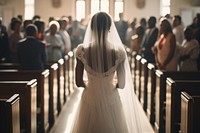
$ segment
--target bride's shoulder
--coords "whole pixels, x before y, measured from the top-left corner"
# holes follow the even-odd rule
[[[125,49],[121,48],[118,49],[118,54],[122,55],[123,56],[127,55],[126,54],[126,53]]]
[[[117,55],[118,59],[120,62],[125,60],[126,56],[126,53],[124,49],[120,49],[117,51]]]

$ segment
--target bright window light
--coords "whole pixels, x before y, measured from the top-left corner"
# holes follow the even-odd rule
[[[85,1],[83,0],[77,0],[76,3],[76,19],[79,21],[84,18],[85,18]]]
[[[25,0],[25,13],[24,18],[25,20],[30,19],[32,19],[33,15],[34,17],[35,11],[35,0]]]
[[[123,3],[124,5],[123,1],[116,1],[115,4],[115,14],[114,15],[115,21],[118,21],[119,19],[119,13],[122,13],[123,11]]]
[[[91,0],[91,14],[92,16],[96,13],[100,11],[102,11],[108,13],[109,13],[109,0]]]
[[[107,0],[101,0],[100,12],[101,11],[108,13],[109,13],[109,1]]]
[[[99,12],[99,0],[91,0],[91,13],[92,17],[95,13]]]
[[[170,14],[170,0],[161,0],[161,4],[160,9],[161,7],[160,12],[161,14],[159,15],[164,16],[167,14]]]

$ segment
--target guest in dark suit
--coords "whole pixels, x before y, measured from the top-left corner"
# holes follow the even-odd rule
[[[45,48],[45,44],[37,39],[36,40],[37,28],[35,25],[31,24],[29,24],[26,28],[26,35],[27,35],[25,39],[20,40],[18,43],[18,50],[19,62],[21,66],[22,69],[27,70],[43,70],[44,68],[45,62],[46,64],[47,58]]]
[[[123,44],[126,44],[126,32],[128,28],[128,22],[124,20],[123,19],[123,13],[119,13],[119,18],[120,20],[115,22],[115,25],[117,29],[118,33]]]
[[[194,35],[196,40],[197,40],[200,46],[200,13],[197,13],[196,16],[197,17],[196,22],[196,28],[194,30]],[[200,53],[199,56],[197,60],[197,63],[198,69],[200,72]]]
[[[9,42],[8,35],[6,27],[2,24],[2,20],[0,18],[0,62],[10,62],[9,57],[10,57],[9,46]]]
[[[151,16],[148,21],[148,28],[146,32],[145,40],[142,47],[142,51],[143,55],[147,60],[148,62],[155,63],[155,56],[152,52],[151,47],[154,46],[155,42],[157,41],[158,35],[158,31],[159,31],[157,27],[156,28],[156,23],[157,21],[155,17],[153,16]]]

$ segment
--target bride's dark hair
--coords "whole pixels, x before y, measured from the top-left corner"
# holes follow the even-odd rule
[[[98,30],[99,32],[102,28],[104,32],[105,31],[106,31],[110,29],[111,23],[111,19],[109,15],[103,12],[100,12],[96,14],[92,17],[91,25],[91,29],[94,30],[94,26],[96,22],[97,31]]]
[[[102,37],[103,37],[104,42],[105,40],[105,35],[107,34],[104,34],[110,30],[111,23],[111,19],[109,15],[107,13],[103,12],[100,12],[96,14],[92,17],[91,26],[91,30],[95,32],[97,32],[98,36],[99,39]],[[97,40],[99,41],[101,40],[99,40]]]

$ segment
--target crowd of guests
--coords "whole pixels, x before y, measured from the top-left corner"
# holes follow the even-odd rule
[[[196,71],[200,70],[200,32],[200,14],[197,13],[192,24],[187,26],[182,23],[182,19],[180,15],[171,16],[168,14],[165,16],[158,18],[151,16],[148,19],[142,18],[140,20],[134,19],[130,22],[123,19],[123,13],[119,13],[119,21],[115,21],[115,25],[123,44],[127,47],[146,58],[148,62],[153,63],[160,69],[170,71]],[[24,69],[43,69],[46,62],[54,62],[63,57],[70,51],[73,51],[83,40],[85,33],[85,29],[86,25],[81,25],[80,21],[74,20],[73,21],[71,16],[63,16],[59,18],[49,17],[48,25],[37,15],[30,20],[23,20],[22,16],[21,15],[12,18],[8,27],[5,27],[0,19],[0,62],[4,62],[19,63],[24,66]],[[34,46],[35,44],[39,46]]]
[[[149,63],[155,63],[158,69],[169,71],[199,71],[200,69],[200,14],[197,13],[191,25],[185,25],[183,24],[181,16],[179,15],[170,16],[170,14],[159,18],[158,19],[154,16],[150,16],[148,19],[142,18],[139,22],[135,19],[129,23],[129,22],[123,20],[120,13],[120,20],[116,24],[117,32],[121,32],[120,37],[123,43],[132,50],[146,58]]]
[[[36,15],[30,20],[23,20],[21,15],[18,16],[12,18],[10,23],[8,27],[7,27],[2,24],[2,20],[0,20],[0,62],[19,63],[22,69],[26,69],[37,70],[44,69],[45,64],[48,62],[55,62],[62,58],[70,51],[74,50],[77,46],[79,44],[83,42],[84,34],[85,34],[85,30],[80,24],[77,20],[72,21],[71,16],[64,16],[57,18],[50,17],[47,25],[40,16]]]

